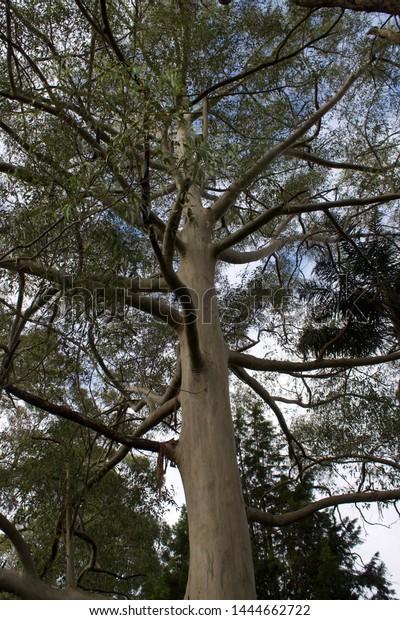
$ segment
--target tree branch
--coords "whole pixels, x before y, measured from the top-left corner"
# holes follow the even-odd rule
[[[400,15],[399,0],[292,0],[293,3],[301,7],[314,8],[336,7],[355,11],[374,12],[378,12],[394,15]]]
[[[0,591],[4,592],[8,592],[24,600],[108,600],[98,594],[90,593],[86,593],[78,590],[66,589],[57,589],[30,575],[13,570],[0,569]]]
[[[254,378],[249,375],[244,369],[237,366],[231,365],[231,368],[235,375],[253,389],[260,398],[268,405],[275,415],[277,419],[282,431],[286,438],[289,449],[289,455],[292,460],[295,460],[300,472],[301,470],[301,464],[298,458],[299,451],[305,457],[305,452],[302,446],[296,439],[290,430],[287,424],[283,413],[273,398],[265,388]]]
[[[16,528],[4,515],[0,513],[0,528],[9,539],[16,551],[22,565],[24,573],[35,578],[39,577],[31,554],[28,546],[23,538]]]
[[[308,130],[328,113],[345,95],[355,82],[362,74],[370,64],[370,60],[351,75],[333,97],[312,114],[306,121],[287,138],[270,149],[263,155],[240,177],[230,185],[230,186],[214,204],[211,210],[213,218],[216,221],[222,217],[228,208],[233,205],[238,195],[248,187],[266,167],[287,150],[291,146],[297,142]]]
[[[319,156],[311,152],[308,152],[298,148],[288,148],[285,153],[285,157],[291,157],[313,163],[317,165],[334,169],[342,169],[358,171],[377,174],[399,167],[399,164],[390,165],[381,167],[370,166],[351,162],[329,160]]]
[[[285,247],[295,242],[302,242],[306,240],[311,240],[315,243],[319,242],[323,243],[327,243],[333,239],[327,235],[323,235],[319,233],[314,234],[310,232],[309,234],[294,235],[278,239],[274,238],[265,246],[256,250],[244,252],[236,251],[229,248],[219,254],[219,260],[232,264],[245,264],[258,261],[264,258],[268,258],[277,252],[280,248]]]
[[[264,359],[234,351],[229,351],[229,363],[231,364],[258,371],[279,372],[288,374],[295,373],[299,373],[330,368],[349,368],[374,365],[395,361],[400,359],[400,351],[379,356],[374,356],[362,358],[327,359],[310,361],[298,362],[286,360],[272,360]]]
[[[107,8],[107,0],[100,0],[101,15],[103,20],[104,28],[102,31],[103,38],[105,38],[118,59],[122,64],[126,65],[127,61],[125,57],[117,43],[112,32],[108,17]]]
[[[223,80],[211,86],[198,95],[198,96],[189,102],[189,106],[194,106],[215,91],[245,79],[264,69],[280,64],[297,56],[303,51],[329,35],[340,19],[340,17],[322,34],[308,41],[292,52],[284,56],[280,56],[280,52],[289,39],[298,28],[308,19],[309,15],[297,22],[295,25],[278,46],[274,58]],[[217,96],[219,100],[223,95]]]
[[[397,44],[395,45],[400,45],[400,32],[395,32],[389,29],[375,28],[371,28],[368,32],[368,34],[377,36],[384,39],[388,40],[391,42]]]
[[[37,183],[37,177],[34,178],[30,171],[24,167],[4,161],[0,161],[0,172],[1,172],[25,182],[32,183],[36,180]]]
[[[105,424],[96,419],[85,415],[73,410],[67,406],[54,404],[41,397],[26,391],[13,385],[9,385],[4,388],[7,393],[12,395],[35,407],[47,412],[60,418],[73,422],[91,430],[118,443],[131,448],[158,453],[161,444],[157,441],[135,438],[131,435],[121,433],[109,427]]]
[[[345,198],[340,200],[319,202],[288,204],[275,206],[262,213],[225,238],[219,241],[214,244],[214,251],[216,255],[222,255],[234,258],[237,254],[226,253],[227,249],[243,240],[255,232],[275,218],[285,214],[298,214],[315,212],[335,208],[358,206],[365,206],[389,202],[400,199],[400,193],[392,193],[362,198]]]
[[[43,600],[92,599],[103,598],[96,595],[88,594],[75,590],[69,589],[60,590],[52,587],[46,584],[39,579],[30,551],[25,541],[16,528],[4,515],[0,514],[0,528],[10,540],[16,551],[23,567],[23,572],[12,570],[0,569],[0,591],[5,591],[13,594],[23,599],[32,600]]]
[[[137,278],[133,279],[120,277],[114,278],[112,287],[102,276],[93,273],[92,278],[86,278],[81,282],[64,272],[53,267],[47,267],[36,261],[24,258],[8,258],[0,260],[0,267],[11,271],[33,275],[48,280],[54,284],[59,285],[62,292],[70,291],[78,296],[91,295],[93,300],[100,291],[107,297],[115,301],[117,291],[123,294],[123,302],[128,306],[133,307],[158,318],[176,330],[182,329],[183,321],[181,314],[171,305],[159,298],[144,294],[144,292],[160,291],[165,292],[169,291],[160,278]]]
[[[138,438],[153,428],[157,425],[163,420],[167,417],[175,412],[179,408],[180,404],[180,400],[177,396],[167,401],[158,407],[148,415],[148,416],[135,430],[132,434],[132,437]]]
[[[356,206],[364,206],[387,203],[396,200],[400,200],[400,193],[396,192],[397,193],[384,194],[362,198],[348,198],[332,201],[317,202],[289,205],[291,204],[286,205],[283,211],[285,213],[297,214],[302,213],[308,213],[318,211],[323,211],[327,209],[336,208]]]
[[[331,496],[316,501],[298,510],[292,511],[281,515],[277,515],[262,511],[258,509],[249,507],[246,510],[249,522],[257,522],[263,525],[271,527],[285,527],[310,516],[316,512],[325,508],[346,504],[355,503],[363,503],[386,502],[393,500],[400,500],[400,489],[396,489],[389,491],[379,491],[357,492]]]

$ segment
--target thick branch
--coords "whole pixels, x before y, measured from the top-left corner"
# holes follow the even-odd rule
[[[255,508],[247,508],[248,521],[255,522],[271,527],[284,527],[308,517],[318,511],[329,507],[353,503],[360,503],[387,502],[393,500],[400,500],[400,489],[386,491],[380,491],[358,492],[336,495],[324,498],[316,501],[298,510],[281,515],[277,515],[265,512]]]
[[[230,264],[247,264],[251,262],[255,262],[272,255],[289,242],[288,239],[282,238],[284,239],[274,239],[264,247],[256,250],[243,252],[236,251],[228,248],[219,254],[219,259]]]
[[[19,179],[23,181],[31,183],[34,182],[34,178],[29,170],[21,166],[4,161],[0,161],[0,172],[4,173],[8,175]]]
[[[379,12],[394,15],[400,15],[400,6],[398,0],[291,0],[297,5],[303,7],[312,8],[335,7],[357,11],[372,12]]]
[[[298,148],[292,148],[285,151],[285,156],[303,160],[309,162],[325,167],[336,169],[351,170],[377,174],[390,170],[399,166],[397,165],[378,167],[344,161],[339,161],[329,160],[319,156],[311,152],[308,152]]]
[[[78,590],[64,589],[57,589],[45,583],[39,579],[27,574],[13,570],[0,569],[0,591],[4,592],[8,592],[24,600],[91,600],[98,599],[102,600],[106,599],[96,594],[82,592]]]
[[[331,368],[349,368],[374,365],[395,361],[400,359],[400,351],[384,355],[359,358],[325,359],[300,362],[281,360],[271,360],[259,358],[254,356],[233,351],[229,351],[229,363],[231,364],[258,371],[277,372],[291,374]]]
[[[393,43],[400,45],[400,32],[395,32],[391,30],[387,29],[377,28],[371,28],[368,32],[368,34],[377,36],[384,39],[388,40]]]
[[[17,553],[22,565],[23,569],[26,574],[36,578],[38,576],[34,562],[28,546],[23,538],[14,525],[2,514],[0,514],[0,528],[10,540]]]
[[[119,432],[109,427],[105,424],[94,418],[89,417],[63,405],[58,405],[50,402],[39,396],[35,395],[15,386],[9,385],[4,388],[6,392],[18,398],[31,405],[58,417],[76,423],[116,442],[134,449],[146,450],[152,452],[159,453],[159,442],[155,441],[137,438]]]
[[[54,284],[60,285],[62,293],[69,290],[79,297],[91,296],[94,302],[96,294],[103,294],[114,301],[117,293],[123,296],[123,302],[128,306],[136,308],[161,320],[177,330],[182,328],[182,318],[179,312],[169,304],[161,299],[135,291],[135,289],[150,292],[160,290],[165,292],[165,285],[161,278],[133,279],[118,277],[112,281],[112,285],[101,275],[93,274],[91,278],[87,278],[81,282],[64,272],[53,267],[47,267],[36,261],[23,258],[5,258],[0,261],[0,267],[11,271],[33,275],[48,280]]]
[[[163,254],[167,266],[171,268],[174,255],[175,246],[177,237],[177,233],[188,189],[189,189],[189,183],[185,182],[179,186],[179,189],[177,197],[171,211],[163,236]]]
[[[309,234],[294,235],[278,239],[274,238],[265,246],[256,250],[240,252],[229,248],[219,254],[219,260],[232,264],[247,264],[251,262],[255,262],[271,256],[277,252],[282,247],[286,247],[291,244],[297,242],[302,242],[306,240],[311,240],[315,243],[327,243],[333,239],[327,235],[308,233]]]

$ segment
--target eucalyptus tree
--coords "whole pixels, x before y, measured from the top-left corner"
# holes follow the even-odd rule
[[[94,486],[133,450],[158,454],[156,466],[161,484],[167,459],[180,468],[189,519],[190,561],[186,598],[254,598],[255,592],[248,519],[279,527],[329,506],[347,502],[389,501],[400,498],[396,475],[386,489],[373,486],[320,499],[299,510],[280,515],[245,506],[237,463],[229,393],[230,371],[255,391],[275,415],[297,471],[318,464],[291,432],[283,406],[313,407],[315,386],[356,373],[356,369],[397,362],[400,356],[396,338],[370,355],[331,357],[325,349],[306,361],[296,350],[301,323],[296,287],[308,277],[316,244],[336,249],[342,237],[365,225],[371,211],[381,207],[396,226],[399,191],[399,133],[398,64],[395,45],[368,36],[368,28],[381,26],[388,16],[299,9],[290,3],[247,0],[222,4],[213,0],[53,0],[1,0],[1,223],[1,375],[3,412],[24,406],[90,429],[97,442],[109,441],[89,477]],[[71,567],[67,589],[54,589],[40,580],[30,550],[7,512],[0,524],[19,554],[23,572],[1,569],[0,588],[26,598],[82,597]],[[231,273],[234,265],[249,265],[235,291]],[[286,384],[266,383],[248,370],[275,380],[278,375],[291,378]],[[332,212],[342,215],[341,230],[332,230]],[[77,528],[71,519],[63,530],[73,540]],[[373,453],[355,457],[356,463],[375,462]],[[384,464],[396,471],[396,456],[390,453]]]

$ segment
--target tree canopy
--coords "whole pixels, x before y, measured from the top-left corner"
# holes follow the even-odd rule
[[[400,173],[398,17],[393,2],[365,2],[168,0],[0,0],[0,270],[1,426],[4,432],[0,526],[18,556],[19,566],[8,560],[0,570],[0,590],[25,598],[83,598],[117,591],[109,582],[97,582],[84,565],[91,548],[90,569],[97,569],[94,536],[108,540],[110,568],[101,560],[101,570],[125,576],[135,575],[135,565],[117,568],[111,542],[126,519],[144,530],[148,545],[156,538],[154,514],[141,500],[154,501],[154,488],[147,498],[134,497],[137,478],[151,479],[152,466],[160,494],[167,460],[180,468],[188,513],[190,556],[186,599],[253,599],[255,586],[249,521],[269,528],[285,526],[342,503],[393,502],[400,499],[398,367],[399,353],[398,256]],[[246,507],[237,460],[230,394],[236,380],[252,390],[273,415],[292,464],[285,473],[294,488],[310,475],[320,482],[320,492],[298,508],[259,507],[251,497]],[[54,525],[39,542],[24,531],[27,509],[42,519],[43,484],[51,487]],[[109,525],[95,521],[100,512]]]

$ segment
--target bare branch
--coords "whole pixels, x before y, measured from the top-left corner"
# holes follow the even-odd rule
[[[67,406],[54,404],[39,396],[35,395],[13,385],[9,385],[5,387],[5,391],[31,405],[58,417],[75,423],[92,430],[103,436],[128,447],[158,453],[160,444],[156,441],[148,440],[139,438],[135,438],[131,435],[121,433],[111,428],[97,419],[90,417],[73,410]]]
[[[358,492],[336,495],[324,498],[316,501],[298,510],[279,515],[268,513],[255,508],[250,507],[246,509],[249,522],[257,522],[263,525],[271,527],[284,527],[308,517],[316,512],[325,508],[352,503],[363,503],[386,502],[393,500],[400,500],[400,489],[394,489],[394,490]]]
[[[0,513],[0,528],[10,540],[17,553],[22,565],[23,569],[26,574],[36,578],[38,576],[35,564],[34,565],[33,559],[28,546],[23,538],[16,528],[4,515]]]
[[[254,370],[272,372],[279,372],[288,374],[295,373],[299,373],[330,368],[349,368],[365,366],[370,366],[395,361],[400,359],[400,351],[384,355],[359,358],[326,359],[310,361],[298,362],[282,360],[271,360],[259,358],[254,356],[233,351],[229,351],[229,363],[235,365]]]
[[[282,431],[286,438],[289,448],[289,456],[294,459],[301,470],[301,466],[297,458],[298,452],[301,452],[304,457],[306,452],[291,432],[287,424],[283,413],[273,398],[265,388],[256,379],[251,376],[242,368],[232,365],[231,368],[235,375],[253,389],[256,393],[269,407],[274,412]]]
[[[385,13],[392,15],[400,15],[399,0],[291,0],[297,5],[303,7],[312,8],[335,7],[357,11]]]
[[[132,437],[140,437],[147,432],[159,424],[164,419],[172,414],[178,409],[180,405],[180,401],[178,396],[167,401],[158,407],[148,415],[148,416],[135,430],[132,434]]]

